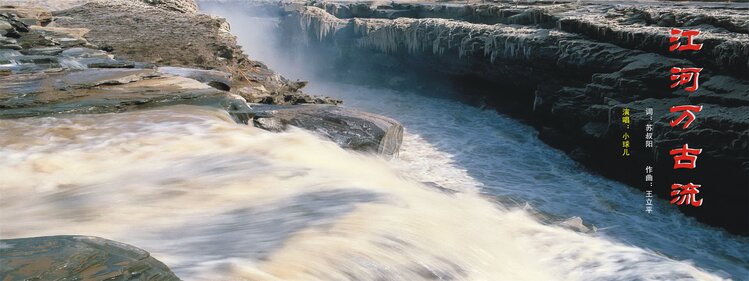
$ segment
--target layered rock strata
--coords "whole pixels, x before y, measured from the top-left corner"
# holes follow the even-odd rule
[[[599,172],[643,190],[651,190],[660,197],[671,200],[671,184],[693,182],[704,185],[699,196],[713,202],[697,208],[678,207],[703,222],[743,234],[749,233],[749,79],[749,11],[739,3],[727,3],[558,1],[438,3],[383,4],[366,2],[294,1],[277,4],[254,1],[250,8],[263,7],[282,16],[282,33],[314,50],[329,50],[345,63],[330,63],[337,66],[361,63],[361,67],[396,73],[421,72],[454,79],[464,97],[522,118],[539,129],[541,139],[569,153],[571,157]],[[669,52],[669,36],[672,28],[701,30],[696,40],[705,47],[695,52]],[[671,88],[670,71],[671,67],[700,67],[700,89],[694,93],[685,92],[683,87]],[[703,149],[697,170],[673,170],[674,160],[668,151],[686,144]],[[703,109],[688,130],[671,127],[668,123],[679,115],[669,112],[670,107],[685,104],[702,105]],[[631,157],[622,157],[622,134],[626,132],[632,140]],[[653,123],[653,148],[645,147],[645,125]],[[654,166],[653,188],[645,180],[645,166]],[[628,129],[621,123],[624,108],[630,110],[632,123]],[[653,121],[645,113],[647,108],[653,108]],[[430,79],[405,83],[433,83]]]

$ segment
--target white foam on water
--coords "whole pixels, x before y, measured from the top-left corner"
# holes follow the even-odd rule
[[[227,17],[246,52],[291,78],[310,79],[311,83],[304,90],[309,93],[328,95],[343,99],[347,106],[394,117],[404,124],[406,132],[400,158],[389,164],[404,177],[434,187],[456,191],[480,193],[489,200],[505,202],[510,207],[516,206],[545,214],[549,223],[565,224],[575,218],[581,218],[586,228],[599,230],[590,235],[622,245],[632,245],[630,250],[657,253],[672,260],[681,260],[722,276],[729,276],[739,281],[749,277],[749,253],[743,250],[749,243],[747,238],[734,236],[722,230],[706,226],[682,214],[662,200],[656,200],[653,215],[648,215],[644,209],[644,193],[635,189],[590,173],[561,152],[551,148],[540,141],[534,129],[490,110],[482,110],[453,101],[429,96],[449,96],[455,93],[414,93],[389,89],[348,84],[319,78],[319,67],[330,63],[330,58],[317,55],[313,49],[304,49],[297,54],[281,41],[280,47],[269,43],[279,40],[273,18],[249,18],[242,14],[241,9],[225,9],[230,6],[212,6],[210,12]],[[650,262],[640,264],[639,276],[610,272],[603,280],[657,280],[646,268]],[[622,261],[621,266],[632,266],[632,262]],[[604,272],[612,267],[600,267]],[[579,258],[571,257],[574,262],[579,262]],[[679,275],[673,275],[671,279],[679,279]]]
[[[749,254],[742,250],[749,243],[749,239],[729,234],[722,230],[704,225],[682,214],[666,201],[656,200],[653,215],[644,211],[644,193],[622,184],[591,173],[576,163],[562,152],[551,148],[539,140],[535,129],[490,110],[483,110],[448,99],[416,94],[411,92],[333,82],[316,81],[309,86],[309,91],[323,93],[345,100],[347,105],[371,112],[398,117],[406,129],[401,156],[391,164],[394,168],[423,182],[434,182],[445,188],[462,191],[474,190],[490,198],[522,208],[530,208],[551,217],[550,221],[562,223],[565,218],[580,217],[588,227],[598,229],[594,235],[662,254],[676,260],[692,260],[702,267],[739,280],[749,275]]]
[[[404,175],[381,158],[346,151],[327,141],[300,130],[277,134],[234,123],[224,111],[190,106],[116,114],[86,115],[0,120],[0,154],[4,157],[0,172],[0,237],[5,238],[68,234],[94,235],[136,245],[152,253],[187,280],[723,280],[687,261],[675,261],[660,254],[598,236],[583,234],[555,226],[540,223],[523,210],[503,208],[466,188],[457,193],[444,192],[412,180],[424,176]],[[475,182],[435,179],[447,188]],[[434,160],[431,171],[449,171],[445,161]],[[401,161],[418,156],[408,146]],[[420,142],[412,134],[406,146]],[[468,177],[460,170],[449,174]]]

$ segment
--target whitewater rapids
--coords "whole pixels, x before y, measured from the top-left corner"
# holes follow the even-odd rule
[[[0,178],[0,237],[7,238],[68,234],[100,236],[141,247],[168,265],[179,277],[190,280],[724,280],[717,275],[695,267],[691,262],[673,260],[654,252],[556,226],[543,224],[523,209],[506,208],[479,195],[470,176],[450,163],[450,156],[435,149],[416,135],[407,134],[403,153],[425,152],[417,169],[406,164],[394,165],[376,156],[353,153],[300,129],[276,134],[233,122],[228,114],[217,109],[189,106],[177,106],[136,112],[0,120]],[[451,189],[461,185],[460,190],[449,191],[420,183],[418,170],[443,171],[449,176],[434,181]]]

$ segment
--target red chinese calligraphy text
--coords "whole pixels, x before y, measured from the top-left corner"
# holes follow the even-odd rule
[[[671,107],[670,112],[674,113],[675,112],[682,112],[681,116],[675,120],[670,121],[670,126],[674,127],[682,123],[686,118],[686,121],[682,128],[687,129],[692,122],[696,119],[695,113],[702,111],[702,106],[686,105],[682,105],[680,106],[675,106]]]
[[[703,201],[702,199],[697,200],[696,196],[700,191],[697,189],[702,185],[698,185],[691,183],[685,185],[679,184],[673,184],[672,187],[671,196],[674,197],[670,202],[672,204],[681,205],[686,204],[691,205],[697,207],[701,206]]]
[[[671,70],[672,75],[670,77],[671,81],[676,81],[671,86],[672,89],[680,85],[685,85],[692,81],[692,85],[684,89],[689,92],[695,92],[699,87],[699,74],[702,68],[683,68],[673,67]]]
[[[692,169],[696,168],[697,155],[701,154],[702,149],[690,149],[686,143],[682,148],[678,148],[670,150],[670,155],[674,155],[674,169]]]
[[[690,50],[695,51],[701,50],[703,44],[695,44],[693,41],[695,36],[700,34],[700,30],[689,30],[671,29],[671,36],[669,40],[671,44],[668,50],[672,52],[678,49],[680,51]],[[681,37],[687,37],[687,43],[683,45],[681,43]]]

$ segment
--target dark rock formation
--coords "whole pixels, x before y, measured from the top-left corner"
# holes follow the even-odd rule
[[[366,75],[377,77],[377,73],[433,73],[431,81],[452,79],[456,88],[468,99],[520,117],[538,128],[542,140],[569,153],[571,157],[599,172],[643,190],[649,189],[662,198],[670,199],[670,184],[694,182],[703,185],[700,195],[707,201],[701,208],[678,207],[704,223],[723,227],[735,233],[749,234],[749,52],[749,13],[737,3],[713,3],[689,4],[669,2],[646,3],[545,1],[477,3],[437,3],[383,4],[340,2],[292,2],[279,5],[276,12],[282,15],[285,40],[334,54],[331,64],[350,77],[355,77],[345,65],[371,69]],[[670,67],[696,67],[704,68],[700,75],[701,88],[695,93],[687,93],[682,88],[670,89]],[[669,52],[669,31],[672,27],[702,31],[696,40],[705,47],[698,52]],[[674,160],[667,152],[684,144],[703,149],[698,168],[687,172],[673,169]],[[668,122],[678,116],[669,112],[670,106],[696,103],[705,107],[689,130],[671,127]],[[624,107],[632,111],[632,123],[627,132],[632,139],[631,157],[622,158],[621,138],[625,130],[620,118]],[[645,148],[646,107],[654,109],[654,147]],[[644,168],[648,165],[655,168],[653,187],[646,186]]]
[[[256,127],[272,131],[283,131],[290,125],[312,131],[332,140],[344,148],[360,151],[377,153],[389,157],[397,156],[402,141],[403,128],[397,121],[383,116],[330,105],[279,106],[267,105],[253,105],[253,122]]]
[[[141,280],[157,281],[180,280],[165,265],[151,256],[148,252],[129,245],[96,237],[78,236],[50,236],[42,237],[0,240],[0,279],[5,281],[24,280]]]

